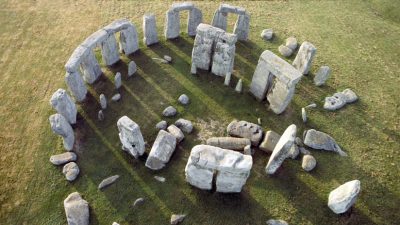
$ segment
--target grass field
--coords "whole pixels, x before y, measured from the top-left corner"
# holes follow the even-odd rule
[[[400,116],[400,2],[395,0],[373,1],[278,1],[258,2],[242,1],[231,3],[246,8],[251,14],[250,41],[237,43],[232,87],[223,87],[223,79],[204,72],[194,76],[189,73],[193,40],[183,33],[182,38],[172,41],[165,41],[162,35],[165,13],[172,2],[156,1],[68,1],[50,0],[24,1],[0,0],[0,121],[3,127],[0,131],[0,224],[66,224],[63,201],[70,192],[78,191],[90,204],[91,224],[110,224],[115,221],[121,224],[168,224],[171,213],[184,213],[188,215],[183,224],[263,224],[270,218],[282,219],[292,224],[399,224],[400,196]],[[313,128],[331,134],[350,157],[342,157],[333,153],[311,150],[319,165],[309,174],[301,170],[301,160],[286,160],[276,176],[267,176],[263,170],[270,156],[258,150],[253,157],[254,163],[249,179],[241,194],[221,194],[204,191],[191,187],[184,179],[184,170],[191,148],[209,136],[225,135],[226,125],[234,118],[254,122],[261,117],[263,129],[282,133],[290,123],[298,125],[299,137],[305,129]],[[59,88],[66,88],[64,81],[64,64],[77,45],[93,32],[116,19],[126,17],[135,24],[141,37],[142,15],[147,12],[156,13],[160,44],[148,47],[140,43],[141,51],[128,57],[122,55],[122,61],[111,68],[102,67],[105,75],[91,87],[87,102],[79,106],[78,124],[74,127],[77,139],[75,148],[81,173],[75,182],[68,183],[62,173],[62,167],[55,167],[48,161],[51,155],[63,152],[62,140],[51,131],[47,117],[54,113],[49,104],[51,94]],[[303,78],[297,87],[295,97],[284,114],[278,116],[268,110],[264,103],[256,102],[247,92],[259,56],[266,48],[276,53],[279,46],[288,36],[296,36],[299,42],[310,41],[318,48],[311,74]],[[179,145],[167,167],[158,172],[152,172],[144,166],[144,160],[135,160],[121,150],[116,123],[119,117],[127,115],[140,125],[145,140],[151,146],[157,134],[155,124],[162,119],[161,111],[170,104],[177,107],[179,115],[167,122],[174,122],[179,116],[195,122],[195,131]],[[326,206],[329,192],[341,184],[352,179],[360,179],[362,189],[356,204],[350,212],[340,216],[336,215]],[[359,101],[335,112],[322,110],[323,98],[346,88],[351,88],[360,96]],[[106,120],[97,122],[98,96],[104,92],[108,98],[114,93],[113,76],[119,70],[123,75],[122,100],[117,103],[111,103],[105,112]],[[313,73],[322,65],[330,65],[333,73],[326,86],[317,87],[312,83]],[[210,23],[214,11],[220,4],[212,2],[195,2],[204,14],[204,22]],[[102,191],[96,189],[101,180],[118,173],[122,177],[113,185]],[[309,122],[304,125],[301,120],[301,108],[315,101],[319,107],[308,112]],[[264,42],[258,35],[266,28],[273,28],[276,35],[272,42]],[[134,59],[139,69],[135,76],[127,79],[127,63]],[[160,64],[150,58],[170,55],[175,60],[172,65]],[[191,104],[184,107],[177,103],[177,97],[184,92],[191,98]],[[243,79],[245,94],[234,93],[234,86],[239,78]],[[144,197],[147,201],[138,208],[130,207],[137,197]],[[154,174],[166,177],[168,182],[162,184],[153,179]],[[236,19],[232,15],[228,20],[230,32]],[[182,21],[182,32],[187,25]],[[187,18],[187,12],[180,19]]]

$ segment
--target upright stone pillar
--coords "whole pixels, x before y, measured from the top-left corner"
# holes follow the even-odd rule
[[[166,12],[166,24],[164,33],[167,40],[168,39],[173,39],[179,37],[180,25],[180,21],[179,12],[177,12],[173,10],[170,10]]]
[[[67,121],[71,124],[75,124],[76,123],[77,109],[75,104],[65,90],[61,89],[58,89],[52,96],[50,100],[50,103],[55,110],[60,114],[64,116]]]
[[[195,7],[189,11],[188,25],[187,30],[189,36],[194,36],[196,35],[196,31],[197,27],[200,23],[202,23],[203,16],[201,10]]]
[[[120,60],[119,55],[118,47],[116,39],[114,34],[109,34],[109,36],[101,43],[102,57],[102,58],[104,62],[107,66],[110,66],[114,64]]]
[[[217,27],[225,31],[227,27],[227,13],[223,13],[218,9],[217,9],[214,14],[214,16],[212,22],[212,26]]]
[[[250,16],[248,13],[244,13],[246,14],[239,15],[234,27],[234,33],[235,35],[236,33],[238,40],[246,40],[248,39],[250,20]]]
[[[316,53],[316,49],[314,45],[313,45],[309,42],[303,42],[299,49],[299,50],[292,64],[295,68],[305,75],[309,73],[312,63],[312,61]]]
[[[67,83],[68,88],[72,94],[72,95],[77,102],[81,102],[85,100],[87,92],[87,88],[78,69],[77,71],[73,72],[66,72],[65,79],[66,85]]]
[[[121,53],[122,51],[125,55],[129,55],[135,52],[139,49],[139,43],[138,34],[136,29],[135,26],[132,25],[127,28],[120,31],[120,40],[119,45]]]
[[[81,65],[83,72],[84,77],[83,77],[86,82],[90,84],[94,83],[97,79],[101,76],[102,72],[101,68],[92,50],[90,48],[87,52],[87,54],[83,57]]]
[[[148,14],[143,16],[143,31],[144,37],[143,41],[146,46],[148,46],[159,42],[158,37],[156,24],[156,20],[155,15],[151,14]]]

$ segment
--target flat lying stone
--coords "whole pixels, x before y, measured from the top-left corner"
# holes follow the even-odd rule
[[[184,132],[188,134],[190,134],[193,130],[193,126],[191,121],[185,119],[179,118],[181,119],[178,119],[175,123],[176,126]]]
[[[175,136],[163,130],[160,130],[155,141],[147,158],[145,166],[153,170],[159,170],[165,167],[165,166],[169,161],[172,155],[175,150],[177,142]]]
[[[98,189],[100,190],[114,183],[115,181],[116,183],[117,178],[118,180],[120,176],[118,175],[115,175],[111,176],[102,180],[100,184],[98,185]]]
[[[186,216],[185,214],[174,214],[171,216],[170,223],[171,225],[175,225],[178,224],[183,221]]]
[[[312,155],[304,155],[302,161],[302,167],[304,170],[308,172],[314,169],[317,163],[315,159]]]
[[[303,42],[301,46],[295,59],[294,60],[292,65],[304,75],[308,74],[312,65],[312,62],[317,50],[314,45],[313,45],[309,42]]]
[[[71,126],[65,118],[65,117],[60,114],[56,113],[58,114],[50,115],[49,120],[51,127],[52,131],[56,134],[60,135],[63,139],[63,143],[65,150],[70,151],[73,149],[75,138],[73,130]]]
[[[178,100],[181,104],[185,105],[189,104],[190,101],[188,96],[185,94],[183,94],[179,96]]]
[[[77,109],[75,104],[72,100],[70,96],[68,94],[64,89],[58,89],[52,96],[50,102],[50,103],[55,110],[60,114],[64,116],[67,121],[71,124],[75,124],[76,123]]]
[[[163,58],[165,60],[169,63],[173,62],[172,61],[172,57],[167,55],[164,55]]]
[[[78,176],[80,171],[78,165],[74,162],[70,162],[66,164],[65,164],[62,171],[68,181],[74,181]]]
[[[262,128],[259,125],[245,121],[233,121],[228,125],[227,130],[227,132],[230,136],[246,138],[250,140],[253,146],[258,146],[263,134]]]
[[[272,29],[264,29],[261,34],[261,38],[262,38],[267,41],[272,39],[273,37],[274,32],[273,31]]]
[[[290,149],[289,150],[287,154],[287,158],[296,159],[300,152],[299,147],[294,143]]]
[[[311,129],[310,130],[306,130],[304,133],[304,143],[305,145],[314,149],[318,149],[322,150],[331,151],[335,152],[342,156],[347,156],[347,153],[344,152],[332,137],[325,133]]]
[[[120,100],[121,98],[121,94],[117,93],[118,94],[113,95],[111,99],[112,101],[116,102]]]
[[[76,161],[77,157],[77,155],[73,152],[65,152],[67,153],[57,154],[59,155],[54,155],[50,157],[50,162],[55,165],[62,165],[69,162],[74,161]]]
[[[179,143],[184,140],[184,135],[182,131],[176,126],[172,124],[173,125],[168,126],[167,131],[170,133],[176,138],[177,142],[178,143]]]
[[[177,114],[177,110],[172,106],[167,106],[169,107],[165,108],[162,114],[164,115],[162,116],[168,117],[172,117],[176,115]]]
[[[100,110],[98,112],[98,119],[99,121],[103,121],[105,117],[103,112],[104,111]]]
[[[117,72],[114,78],[114,84],[116,89],[119,89],[122,85],[122,77],[120,72]]]
[[[285,46],[289,48],[293,51],[295,51],[298,45],[297,39],[294,37],[290,37],[286,39],[286,41]]]
[[[66,214],[68,225],[89,225],[89,207],[88,202],[83,199],[82,198],[78,192],[74,192],[69,195],[64,201],[65,214]]]
[[[293,51],[292,49],[284,45],[280,45],[278,48],[278,50],[282,56],[286,57],[290,57],[292,55]]]
[[[155,179],[160,182],[164,183],[166,180],[166,178],[159,176],[154,176],[154,180]]]
[[[246,146],[251,145],[251,141],[250,140],[246,138],[226,137],[212,137],[208,139],[207,138],[206,144],[209,145],[222,148],[225,149],[236,150],[243,151]]]
[[[134,61],[130,61],[128,65],[128,75],[129,77],[133,75],[135,72],[136,74],[137,68],[137,66],[135,62]]]
[[[161,130],[165,130],[167,127],[168,126],[167,121],[164,120],[159,122],[156,124],[156,129]]]
[[[273,131],[267,131],[265,136],[262,142],[258,148],[266,152],[271,153],[272,153],[281,136],[277,133]]]
[[[338,214],[346,212],[355,202],[357,198],[360,191],[360,181],[358,180],[354,180],[345,183],[334,190],[329,194],[328,206],[334,213]]]
[[[107,107],[107,102],[106,98],[104,94],[100,94],[99,99],[100,105],[102,109],[106,109]]]

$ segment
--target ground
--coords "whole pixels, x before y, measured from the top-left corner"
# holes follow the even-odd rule
[[[182,38],[172,41],[165,41],[162,34],[165,14],[171,2],[157,1],[69,1],[49,0],[27,1],[0,1],[0,120],[3,127],[0,131],[0,221],[4,224],[66,224],[62,201],[72,192],[79,191],[90,204],[91,224],[110,224],[114,221],[124,224],[167,224],[172,213],[184,213],[188,215],[183,224],[263,224],[270,218],[282,219],[292,224],[395,224],[399,222],[400,190],[399,180],[400,104],[399,99],[400,17],[399,2],[395,0],[376,1],[301,1],[235,2],[231,4],[245,7],[251,14],[250,41],[238,43],[235,60],[234,77],[231,87],[223,87],[223,79],[204,72],[194,76],[189,73],[193,40],[183,32],[186,25],[182,23]],[[282,133],[289,124],[297,124],[299,136],[306,129],[314,128],[330,134],[350,156],[345,158],[333,153],[311,150],[318,163],[314,171],[307,173],[302,170],[300,160],[286,160],[276,176],[266,176],[264,169],[270,155],[257,151],[254,157],[254,165],[249,179],[241,194],[221,194],[198,190],[184,181],[184,168],[192,147],[211,135],[225,135],[225,126],[234,118],[254,122],[261,117],[263,129]],[[128,57],[123,56],[121,62],[111,68],[102,67],[106,74],[91,87],[88,100],[79,106],[78,123],[75,127],[77,137],[76,150],[81,173],[75,182],[70,183],[65,180],[60,167],[53,166],[48,160],[51,155],[64,152],[61,139],[50,131],[48,117],[54,113],[49,104],[51,94],[59,88],[65,88],[63,66],[76,46],[92,33],[115,19],[127,17],[135,24],[142,39],[141,25],[143,13],[155,12],[161,43],[147,48],[141,42],[140,51]],[[295,36],[300,41],[311,41],[318,49],[311,73],[303,78],[297,87],[296,95],[284,114],[276,115],[268,110],[264,102],[257,102],[247,92],[259,56],[266,48],[278,54],[277,48],[288,36]],[[152,172],[145,167],[143,159],[135,160],[121,150],[116,124],[118,118],[125,114],[139,124],[145,139],[150,147],[156,136],[155,124],[162,119],[161,112],[169,104],[177,107],[179,115],[167,122],[183,117],[195,122],[195,134],[187,135],[185,140],[177,149],[167,167],[159,172]],[[352,179],[361,180],[361,192],[356,204],[348,214],[337,216],[326,205],[329,192],[341,184]],[[113,94],[113,74],[119,70],[123,75],[122,100],[117,103],[110,103],[103,122],[97,122],[98,99],[99,93]],[[359,101],[335,112],[327,112],[321,108],[324,97],[350,87],[360,96]],[[332,76],[324,87],[314,87],[312,80],[315,72],[322,64],[332,67]],[[205,22],[210,23],[214,11],[220,4],[213,2],[195,2],[203,12]],[[122,177],[113,185],[102,191],[96,189],[101,180],[118,173]],[[308,111],[309,123],[303,124],[301,120],[301,107],[315,101],[319,108]],[[128,60],[134,60],[140,69],[133,78],[126,78]],[[259,35],[265,28],[273,28],[276,35],[272,42],[264,42]],[[169,54],[175,60],[172,65],[161,64],[151,58]],[[191,98],[191,105],[183,107],[177,103],[177,97],[184,92]],[[244,82],[244,94],[234,93],[234,85],[240,77]],[[135,199],[143,196],[147,201],[138,208],[130,207]],[[153,179],[154,174],[166,177],[168,182],[162,184]],[[230,16],[228,32],[232,30],[235,18]]]

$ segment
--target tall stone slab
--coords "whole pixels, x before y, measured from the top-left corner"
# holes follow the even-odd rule
[[[226,74],[231,72],[233,69],[235,55],[235,51],[236,49],[235,44],[237,41],[237,36],[233,34],[225,33],[219,36],[215,45],[213,60],[211,71],[214,74],[220,76],[226,76]]]
[[[70,124],[74,124],[76,123],[77,109],[75,104],[67,93],[64,89],[58,89],[52,96],[50,100],[50,103],[55,110],[60,114],[64,116]]]
[[[312,62],[317,50],[315,46],[309,42],[303,42],[299,49],[299,50],[292,64],[295,68],[305,75],[309,73],[312,63]]]
[[[234,27],[234,31],[233,31],[237,36],[238,40],[244,40],[244,41],[248,39],[250,23],[250,15],[246,12],[245,14],[241,15],[239,15]]]
[[[135,52],[139,49],[139,39],[136,27],[132,24],[125,29],[120,31],[120,40],[119,45],[120,51],[124,53],[125,55],[129,55]]]
[[[175,136],[163,130],[160,130],[154,143],[148,157],[145,166],[153,170],[159,170],[165,167],[165,166],[169,161],[172,155],[175,150],[177,142]]]
[[[119,137],[122,144],[122,149],[130,154],[134,157],[137,158],[143,154],[145,150],[145,145],[144,141],[139,125],[126,116],[122,116],[117,122],[117,126],[119,131]]]
[[[157,32],[156,21],[155,15],[151,14],[147,14],[143,16],[143,31],[144,37],[143,41],[146,46],[148,46],[159,42],[158,36]]]
[[[188,35],[190,36],[194,36],[196,35],[196,31],[197,27],[201,22],[202,24],[203,16],[201,10],[195,7],[194,7],[190,10],[189,14],[187,30]]]
[[[63,202],[66,216],[68,225],[89,225],[89,205],[87,201],[82,198],[78,192],[74,192],[69,195],[68,196]]]
[[[235,24],[234,28],[234,32],[237,36],[238,40],[247,40],[248,38],[250,22],[250,16],[246,11],[245,9],[241,7],[233,6],[226,4],[221,4],[219,8],[215,11],[214,16],[212,21],[212,25],[226,31],[227,27],[227,19],[228,13],[230,13],[238,15],[238,18]]]
[[[72,95],[77,102],[81,102],[85,100],[87,92],[87,87],[86,87],[79,70],[78,71],[72,72],[66,72],[65,79],[65,81],[67,85],[69,90],[72,94]]]
[[[92,84],[102,75],[102,71],[100,66],[92,50],[88,50],[87,54],[83,57],[81,65],[83,72],[83,78],[87,84]]]
[[[164,36],[165,34],[166,39],[174,39],[178,37],[179,37],[180,29],[180,17],[179,12],[172,10],[168,10],[166,13],[166,19],[164,31]]]
[[[101,46],[102,58],[105,64],[105,65],[110,66],[114,64],[120,60],[119,54],[119,50],[116,39],[114,34],[112,32],[101,44]]]
[[[51,126],[52,131],[56,134],[60,135],[63,139],[63,143],[65,150],[70,151],[73,149],[75,138],[73,130],[71,126],[65,118],[65,117],[60,114],[56,113],[58,114],[54,114],[49,117],[49,121]]]
[[[218,9],[217,9],[214,14],[212,21],[212,26],[219,28],[225,31],[227,28],[227,13],[223,13]]]

